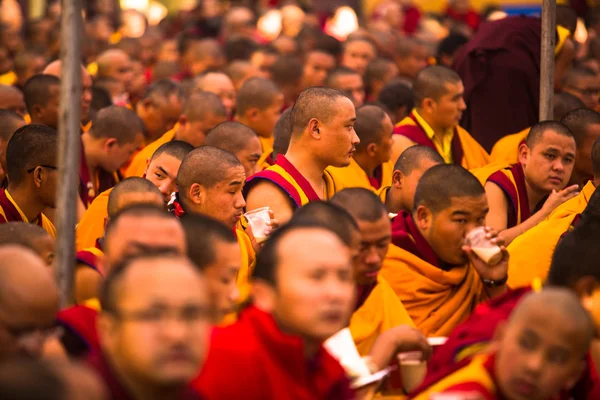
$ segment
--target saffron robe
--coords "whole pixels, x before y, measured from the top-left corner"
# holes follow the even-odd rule
[[[349,166],[341,168],[332,167],[328,167],[327,170],[331,175],[334,181],[337,192],[346,188],[352,188],[356,187],[376,191],[384,186],[390,186],[392,182],[393,166],[389,161],[382,164],[375,169],[373,178],[369,177],[356,161],[352,158]]]
[[[103,192],[97,196],[84,213],[82,218],[76,226],[76,251],[81,250],[95,246],[96,240],[104,236],[105,224],[108,217],[107,209],[109,196],[112,190],[112,188]]]
[[[517,163],[509,168],[501,169],[494,173],[488,178],[488,182],[492,182],[501,188],[505,195],[508,201],[507,220],[507,229],[518,225],[528,219],[531,215],[525,181],[524,172],[521,164]]]
[[[52,222],[41,212],[33,221],[29,221],[7,190],[0,190],[0,224],[11,222],[18,222],[35,223],[46,231],[54,240],[56,237],[56,229]]]
[[[273,157],[273,153],[272,152],[270,153],[263,153],[257,162],[261,171],[262,171],[268,168],[273,165],[275,165],[275,161]]]
[[[274,138],[273,136],[269,137],[266,137],[258,136],[261,146],[262,154],[268,154],[272,153],[273,150]]]
[[[442,269],[442,264],[433,250],[419,231],[409,213],[403,212],[393,219],[392,226],[392,241],[380,272],[396,293],[417,327],[427,336],[447,336],[459,324],[468,318],[474,309],[486,296],[480,277],[472,265],[454,266],[447,270]]]
[[[519,154],[518,153],[520,145],[525,142],[526,139],[530,130],[530,126],[517,133],[511,134],[503,137],[496,142],[493,147],[490,156],[491,163],[505,163],[510,165],[518,163]]]
[[[120,172],[110,173],[100,168],[97,169],[95,178],[91,176],[86,161],[84,148],[81,142],[80,164],[79,173],[80,175],[79,196],[86,210],[91,204],[97,195],[115,186],[121,179]]]
[[[289,198],[291,206],[295,209],[309,203],[311,201],[318,201],[320,198],[305,177],[286,159],[284,155],[279,154],[274,165],[248,178],[244,190],[244,197],[247,198],[248,193],[251,191],[255,184],[262,180],[267,180],[279,187]],[[326,201],[335,195],[336,189],[335,183],[329,172],[326,169],[322,175],[326,185]]]
[[[472,169],[485,166],[489,163],[489,154],[483,148],[466,130],[459,126],[455,126],[454,135],[451,142],[452,156],[453,163],[462,166],[467,169]],[[415,143],[429,147],[439,152],[439,151],[431,139],[427,135],[424,127],[419,124],[413,113],[395,125],[393,134],[404,136]]]
[[[311,360],[306,358],[302,339],[294,335],[289,335],[281,331],[273,316],[253,306],[250,306],[241,313],[240,318],[235,324],[225,327],[217,327],[213,330],[210,347],[206,361],[199,376],[191,384],[205,400],[222,399],[245,399],[249,400],[294,399],[298,400],[329,399],[345,400],[354,398],[354,394],[349,387],[349,381],[341,365],[321,346]]]
[[[147,165],[147,161],[152,157],[154,153],[160,146],[173,140],[179,126],[177,126],[162,135],[162,136],[146,146],[134,156],[125,173],[125,177],[130,177],[134,176],[141,177],[144,175]]]

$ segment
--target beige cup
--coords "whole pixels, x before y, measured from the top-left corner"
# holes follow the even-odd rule
[[[492,243],[486,236],[485,227],[481,226],[481,227],[476,228],[469,232],[464,243],[471,247],[471,250],[488,265],[494,265],[500,262],[503,256],[501,248],[497,245]]]
[[[412,352],[400,353],[398,357],[403,388],[408,392],[410,392],[417,388],[423,381],[426,375],[427,369],[427,363],[422,360],[422,353],[417,351],[418,352]]]
[[[258,243],[264,242],[268,236],[266,232],[269,227],[269,223],[271,219],[269,213],[270,207],[263,207],[251,211],[244,214],[252,230],[254,237]]]

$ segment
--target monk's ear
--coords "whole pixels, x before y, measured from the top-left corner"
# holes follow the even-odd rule
[[[201,204],[203,201],[205,196],[204,192],[204,188],[198,183],[193,183],[190,187],[188,194],[190,201],[191,201],[195,204]]]
[[[309,134],[310,134],[312,138],[319,140],[321,139],[321,135],[320,128],[321,124],[319,120],[315,118],[313,118],[309,121],[308,126]]]
[[[188,121],[187,115],[181,114],[178,120],[180,126],[182,127],[186,125]]]
[[[392,180],[392,186],[393,186],[399,189],[402,189],[403,181],[403,176],[400,170],[395,170],[393,171]]]
[[[425,98],[422,102],[422,109],[427,112],[429,113],[433,113],[434,112],[436,107],[436,103],[433,99],[429,98]]]
[[[414,218],[416,223],[421,230],[427,230],[431,225],[433,219],[433,215],[431,211],[423,204],[419,205],[414,213]]]
[[[263,311],[271,313],[274,310],[275,306],[276,295],[275,290],[271,285],[261,280],[255,280],[252,285],[252,292],[253,304],[257,307]]]
[[[376,143],[371,143],[366,147],[367,153],[370,157],[374,157],[376,155],[378,146],[377,145]]]
[[[257,107],[253,107],[246,111],[246,117],[253,120],[259,116],[259,110]]]
[[[116,138],[108,138],[104,143],[104,149],[106,152],[110,152],[109,151],[117,146],[118,146],[118,142]]]
[[[524,164],[526,164],[528,160],[530,154],[530,150],[526,143],[521,143],[519,146],[518,152],[519,156],[519,163]]]

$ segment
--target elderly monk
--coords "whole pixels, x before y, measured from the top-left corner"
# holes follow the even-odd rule
[[[501,164],[517,164],[519,157],[519,146],[526,140],[530,127],[519,132],[505,136],[495,143],[490,155],[491,162]],[[564,92],[554,94],[553,120],[557,121],[561,121],[566,114],[573,110],[586,107],[578,98],[571,94]]]
[[[171,199],[171,195],[177,189],[175,184],[177,175],[182,160],[193,148],[191,145],[185,142],[175,140],[164,144],[157,149],[147,163],[143,174],[144,178],[153,183],[159,190],[162,196],[165,207]],[[103,237],[105,224],[108,217],[107,210],[108,201],[112,188],[98,195],[88,208],[81,219],[76,228],[76,250],[82,250],[90,247],[94,247],[97,239]]]
[[[330,175],[326,170],[327,166],[342,167],[350,165],[352,155],[359,140],[354,130],[356,115],[352,102],[340,92],[325,88],[311,88],[302,92],[294,104],[291,117],[292,127],[292,135],[288,150],[285,155],[279,154],[275,164],[250,178],[246,184],[247,211],[267,206],[272,209],[276,218],[283,223],[290,219],[294,210],[311,201],[331,198],[335,192],[335,185]]]
[[[122,210],[135,204],[146,204],[153,205],[159,208],[164,206],[162,195],[153,183],[143,178],[132,177],[124,180],[117,184],[110,193],[108,200],[107,211],[107,217],[104,222],[104,226]],[[106,272],[102,269],[103,245],[103,238],[98,238],[94,246],[78,251],[76,255],[77,262],[75,272],[75,301],[81,305],[84,301],[98,296],[98,289]]]
[[[263,159],[259,163],[261,166],[266,157],[271,154],[273,147],[273,133],[275,125],[281,113],[283,106],[283,95],[277,86],[271,80],[256,77],[246,81],[237,94],[237,98],[235,120],[246,125],[254,131],[258,136],[260,140]]]
[[[54,238],[56,237],[56,230],[53,224],[42,212],[47,207],[55,207],[57,172],[57,156],[58,138],[55,130],[44,125],[27,125],[18,129],[9,141],[6,153],[7,173],[9,182],[8,187],[0,192],[0,223],[13,222],[24,222],[37,224],[45,230]]]
[[[24,97],[20,90],[12,86],[2,85],[0,83],[0,108],[9,110],[17,113],[22,116],[25,116],[26,110],[24,101]]]
[[[390,162],[393,126],[391,119],[383,109],[374,105],[367,105],[356,109],[356,120],[354,128],[361,142],[357,145],[349,166],[342,168],[327,168],[335,181],[336,191],[344,188],[359,187],[372,190],[376,190],[382,187],[391,185],[393,168]]]
[[[449,334],[453,328],[468,317],[479,302],[502,294],[506,289],[508,254],[502,246],[502,258],[496,265],[490,265],[475,255],[469,246],[465,244],[465,237],[471,230],[483,226],[489,209],[484,189],[474,176],[459,165],[436,165],[424,173],[417,186],[412,213],[402,212],[392,221],[392,242],[381,272],[401,300],[417,327],[427,336],[444,336]],[[491,242],[501,245],[501,241],[488,229],[486,235]]]
[[[136,105],[136,112],[144,124],[145,144],[149,144],[158,139],[164,134],[174,128],[180,117],[183,103],[183,96],[181,88],[177,83],[167,79],[163,79],[153,83],[148,89],[143,97]]]
[[[159,147],[166,143],[175,140],[184,141],[195,147],[199,146],[203,144],[209,131],[219,124],[225,121],[227,117],[225,109],[218,96],[212,93],[199,91],[195,91],[190,95],[185,104],[177,125],[165,133],[159,138],[145,147],[138,153],[133,158],[125,173],[125,176],[142,176],[146,169],[148,161]]]
[[[80,112],[81,124],[81,128],[83,132],[87,132],[90,128],[92,124],[89,115],[92,97],[91,86],[92,88],[92,79],[85,67],[81,64],[81,95],[80,102],[81,108]],[[47,65],[42,74],[53,75],[60,79],[62,72],[62,60],[56,60]]]
[[[570,112],[565,115],[561,121],[570,130],[574,137],[577,147],[577,155],[569,184],[574,184],[585,185],[594,175],[591,157],[592,149],[595,142],[600,136],[600,113],[593,110],[582,108]]]
[[[565,289],[547,289],[540,293],[530,294],[524,297],[505,324],[498,327],[494,340],[495,349],[490,353],[477,356],[467,365],[449,374],[436,383],[429,385],[410,397],[419,400],[429,400],[433,394],[477,394],[486,399],[497,399],[501,398],[543,400],[557,397],[563,390],[571,388],[577,381],[585,365],[584,359],[594,336],[595,327],[590,316],[573,293]],[[552,362],[558,356],[561,362]]]
[[[49,233],[37,225],[23,222],[8,222],[10,223],[0,224],[0,246],[9,244],[22,246],[36,253],[44,262],[49,267],[54,266],[54,250],[55,240],[51,237]]]
[[[444,164],[444,160],[441,157],[438,152],[426,146],[416,145],[408,148],[399,156],[394,166],[391,186],[384,186],[377,192],[380,199],[385,205],[389,213],[397,214],[403,211],[411,212],[413,210],[415,193],[418,182],[424,173],[430,168],[436,165]]]
[[[14,245],[7,245],[0,248],[0,284],[2,295],[0,299],[0,359],[6,359],[16,356],[27,356],[40,357],[46,340],[53,334],[55,318],[58,307],[58,290],[51,272],[39,256],[32,251],[23,247]]]
[[[253,273],[253,303],[241,313],[240,318],[235,324],[213,330],[211,348],[205,365],[200,375],[193,383],[204,399],[239,398],[257,399],[268,398],[317,398],[338,399],[355,398],[349,387],[349,382],[342,367],[323,349],[322,342],[345,326],[351,315],[354,299],[354,289],[350,252],[334,232],[325,227],[314,224],[290,224],[274,232],[271,239],[265,242]]]
[[[227,121],[218,125],[210,131],[205,141],[205,145],[212,146],[231,153],[236,156],[243,165],[246,177],[250,177],[260,170],[261,146],[260,137],[251,129],[247,126],[238,122]]]
[[[467,109],[463,98],[464,87],[460,76],[451,69],[441,66],[430,66],[420,71],[414,82],[413,91],[415,107],[408,117],[398,123],[394,130],[391,161],[395,162],[401,153],[407,148],[416,144],[425,145],[439,152],[446,163],[461,165],[467,169],[471,169],[484,166],[489,163],[489,155],[469,133],[458,125],[462,114]]]
[[[6,188],[8,184],[6,177],[7,166],[6,163],[6,152],[9,140],[14,135],[15,131],[26,124],[22,116],[12,111],[5,109],[0,109],[0,185],[2,188]]]
[[[496,171],[490,175],[485,184],[485,188],[490,210],[486,220],[489,226],[499,231],[499,236],[509,245],[516,237],[530,229],[546,218],[556,207],[577,195],[578,185],[567,186],[575,163],[576,151],[575,139],[567,127],[558,122],[544,121],[533,125],[524,144],[519,147],[519,163]]]
[[[236,281],[242,262],[236,235],[232,232],[230,227],[208,216],[190,213],[180,220],[185,231],[188,250],[188,256],[195,266],[201,270],[206,280],[208,292],[212,300],[214,313],[213,323],[218,324],[223,322],[225,316],[234,312],[239,299],[240,293]]]
[[[60,88],[60,79],[53,75],[37,74],[27,81],[23,89],[23,93],[25,104],[27,108],[28,122],[45,125],[57,130],[59,114]]]
[[[167,252],[140,256],[116,265],[107,278],[102,289],[101,301],[102,309],[98,316],[97,325],[100,349],[91,353],[88,361],[103,380],[113,399],[195,399],[199,397],[188,386],[203,364],[208,347],[211,308],[204,278],[188,259]]]

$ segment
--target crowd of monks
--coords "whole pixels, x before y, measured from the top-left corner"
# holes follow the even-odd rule
[[[583,43],[575,41],[576,12],[568,6],[557,7],[553,120],[538,122],[541,22],[537,17],[515,16],[469,24],[459,0],[446,39],[426,41],[426,30],[410,33],[399,28],[403,8],[396,1],[382,2],[375,20],[339,41],[312,21],[310,13],[290,5],[281,36],[271,41],[257,34],[254,10],[234,5],[217,18],[201,7],[187,20],[148,28],[141,37],[129,37],[101,13],[84,22],[90,42],[81,71],[81,130],[80,160],[77,215],[72,305],[62,309],[54,272],[55,210],[58,179],[58,119],[62,63],[53,56],[52,35],[39,34],[53,14],[31,25],[26,36],[4,25],[0,30],[0,257],[0,399],[320,399],[519,400],[600,399],[600,190],[600,15],[592,9],[586,18],[589,38]]]

